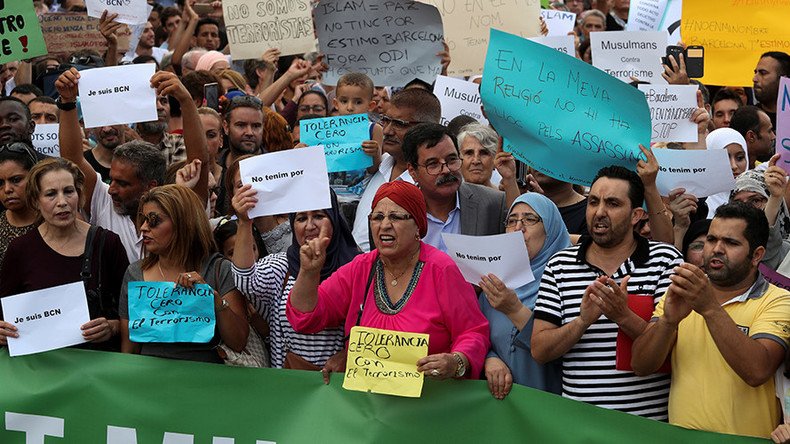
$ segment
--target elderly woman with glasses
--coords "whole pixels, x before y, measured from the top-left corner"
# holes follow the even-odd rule
[[[473,288],[463,278],[457,266],[447,255],[420,240],[427,233],[427,213],[423,193],[415,186],[403,181],[394,181],[382,185],[375,195],[369,217],[372,238],[376,248],[372,252],[358,256],[327,279],[320,281],[330,240],[329,232],[323,229],[317,237],[306,242],[300,249],[300,271],[290,295],[286,311],[287,317],[297,332],[312,333],[333,325],[343,325],[347,336],[355,325],[397,331],[426,333],[430,335],[428,355],[417,361],[417,369],[430,377],[440,379],[469,377],[475,379],[479,377],[489,345],[489,327],[476,302]]]

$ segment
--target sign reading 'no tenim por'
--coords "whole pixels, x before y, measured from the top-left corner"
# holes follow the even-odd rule
[[[377,86],[402,86],[416,78],[432,84],[441,71],[440,59],[436,54],[443,50],[443,29],[440,13],[435,7],[414,1],[400,0],[379,0],[352,2],[337,0],[322,0],[315,8],[315,20],[321,53],[325,54],[329,69],[324,76],[324,82],[333,86],[345,73],[358,72],[367,74]]]

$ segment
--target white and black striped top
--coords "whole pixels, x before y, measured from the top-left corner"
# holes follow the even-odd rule
[[[236,286],[249,300],[261,316],[268,322],[270,330],[269,345],[272,367],[282,368],[286,353],[290,351],[319,366],[323,366],[328,359],[344,347],[344,333],[342,327],[327,329],[315,334],[301,334],[294,331],[286,316],[286,305],[289,294],[296,279],[288,274],[288,265],[286,254],[283,252],[269,255],[257,261],[251,268],[243,269],[233,266]],[[283,287],[287,275],[287,282]]]
[[[668,374],[656,374],[644,377],[640,377],[629,371],[616,370],[616,341],[619,325],[602,315],[599,320],[592,324],[579,340],[563,357],[563,396],[596,405],[658,420],[666,421],[670,379]],[[605,272],[586,262],[585,255],[592,238],[585,238],[582,243],[556,253],[549,261],[543,274],[535,310],[535,317],[559,326],[565,325],[579,316],[582,297],[587,286]],[[628,293],[634,295],[653,295],[655,306],[668,288],[673,268],[682,262],[682,255],[672,246],[638,237],[637,248],[629,259],[624,262],[612,277],[618,284],[627,274],[631,277],[628,283]]]

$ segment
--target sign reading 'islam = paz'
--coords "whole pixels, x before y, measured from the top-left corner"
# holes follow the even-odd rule
[[[416,78],[431,84],[441,71],[440,59],[437,54],[442,51],[444,35],[441,17],[436,7],[410,0],[321,0],[314,10],[315,22],[320,48],[329,67],[324,76],[324,82],[333,86],[342,75],[353,72],[360,72],[369,76],[377,86],[402,86]]]
[[[600,167],[616,164],[635,170],[637,161],[643,158],[639,145],[649,146],[651,131],[650,113],[644,94],[631,86],[577,59],[532,41],[496,30],[491,30],[491,38],[481,90],[481,95],[488,119],[504,139],[503,148],[533,168],[558,180],[589,186]]]

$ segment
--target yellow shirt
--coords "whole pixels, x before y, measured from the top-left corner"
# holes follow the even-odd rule
[[[677,342],[672,351],[671,358],[672,369],[669,402],[669,423],[687,428],[768,438],[779,422],[781,412],[776,398],[774,377],[759,387],[751,387],[735,373],[720,353],[701,315],[693,311],[679,324]],[[774,340],[787,349],[790,336],[790,295],[787,291],[766,283],[760,275],[748,293],[724,304],[723,308],[743,332],[753,339],[764,338]],[[655,320],[663,314],[664,301],[662,297],[653,315]]]

